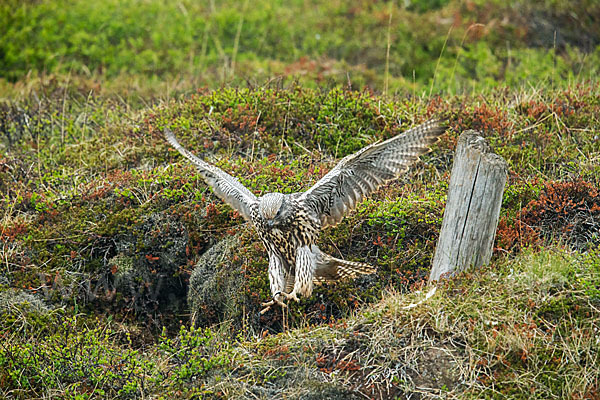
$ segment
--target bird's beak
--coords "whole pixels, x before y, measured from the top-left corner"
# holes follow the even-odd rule
[[[274,223],[273,219],[269,219],[267,222],[267,226],[270,228],[273,228],[274,224]]]

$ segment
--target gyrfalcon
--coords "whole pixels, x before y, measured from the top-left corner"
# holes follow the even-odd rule
[[[237,211],[254,226],[269,255],[269,277],[272,300],[263,304],[262,314],[275,304],[285,307],[284,298],[299,301],[298,294],[308,297],[312,294],[314,283],[337,280],[375,272],[375,268],[366,264],[342,260],[323,253],[316,244],[321,230],[327,227],[337,225],[348,211],[352,209],[366,196],[387,182],[406,172],[411,164],[415,163],[421,155],[427,152],[445,130],[445,125],[439,120],[431,120],[382,142],[374,143],[342,159],[338,164],[307,191],[289,194],[268,193],[258,197],[245,187],[235,178],[219,168],[202,160],[181,146],[170,129],[164,129],[166,140],[184,156],[197,166],[200,175],[219,197]]]

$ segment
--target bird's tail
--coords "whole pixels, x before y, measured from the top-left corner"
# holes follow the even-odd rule
[[[313,281],[314,283],[318,284],[335,281],[342,279],[351,279],[361,275],[371,274],[376,272],[376,268],[368,264],[339,259],[322,252],[317,246],[313,245],[311,249],[315,257],[316,265]]]

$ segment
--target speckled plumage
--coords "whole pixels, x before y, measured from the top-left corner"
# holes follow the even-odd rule
[[[439,121],[432,120],[385,141],[372,144],[343,159],[330,171],[306,192],[289,194],[268,193],[258,198],[236,179],[220,169],[200,159],[181,146],[169,129],[165,127],[165,136],[170,144],[198,167],[199,173],[218,196],[234,208],[247,220],[253,224],[269,255],[269,278],[273,301],[266,303],[267,307],[275,303],[283,305],[283,298],[298,300],[298,294],[308,297],[312,294],[313,284],[373,273],[375,269],[370,265],[342,260],[321,252],[316,243],[322,229],[339,223],[345,214],[367,195],[386,182],[398,177],[436,142],[445,129]]]

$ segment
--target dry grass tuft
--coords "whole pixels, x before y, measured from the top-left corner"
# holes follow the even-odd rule
[[[365,398],[382,399],[418,396],[422,398],[595,398],[598,394],[600,369],[598,333],[600,329],[600,263],[597,254],[581,256],[561,250],[545,250],[541,252],[525,252],[516,259],[502,261],[480,272],[464,274],[442,285],[432,297],[425,300],[425,290],[405,295],[389,289],[381,302],[349,318],[324,326],[299,329],[236,346],[234,360],[240,365],[213,386],[214,391],[223,393],[225,398],[320,398]]]

